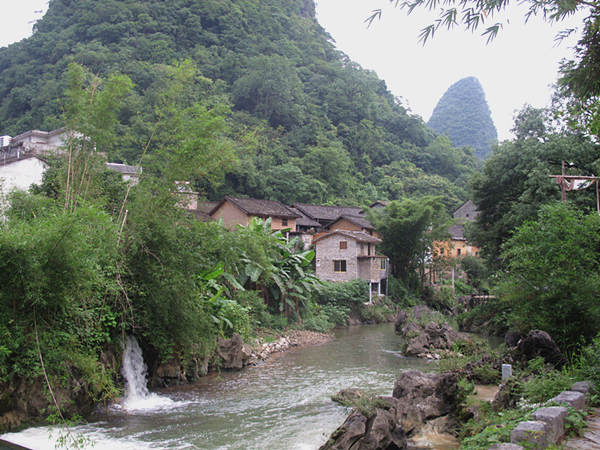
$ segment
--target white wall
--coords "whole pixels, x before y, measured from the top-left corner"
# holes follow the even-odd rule
[[[43,174],[48,165],[35,157],[25,159],[20,160],[4,166],[0,166],[0,183],[2,194],[6,195],[13,190],[28,190],[31,184],[41,184]]]

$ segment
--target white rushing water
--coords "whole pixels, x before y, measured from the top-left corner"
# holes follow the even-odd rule
[[[143,359],[142,351],[136,339],[132,336],[128,336],[126,340],[126,346],[123,355],[123,360],[121,372],[125,380],[125,393],[121,404],[121,408],[128,412],[150,411],[160,409],[178,407],[180,402],[176,402],[167,397],[158,395],[154,393],[150,393],[147,387],[147,367]]]

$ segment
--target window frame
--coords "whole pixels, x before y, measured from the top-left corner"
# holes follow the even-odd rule
[[[335,273],[346,273],[347,271],[347,260],[343,259],[338,259],[340,260],[333,260],[333,268]],[[336,269],[339,264],[339,270]]]

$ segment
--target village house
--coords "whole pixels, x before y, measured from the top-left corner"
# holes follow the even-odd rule
[[[315,251],[315,268],[316,276],[322,281],[344,282],[359,279],[368,281],[370,285],[370,293],[369,300],[371,303],[373,295],[385,295],[387,288],[388,264],[388,257],[376,254],[376,245],[382,242],[380,239],[362,231],[334,230],[320,235],[313,240]]]
[[[69,137],[68,131],[64,128],[60,128],[49,132],[37,130],[31,130],[14,137],[2,136],[0,152],[0,179],[1,191],[5,194],[13,190],[26,190],[33,184],[41,184],[44,173],[48,167],[46,157],[59,155],[68,143]],[[136,184],[142,171],[141,167],[115,163],[106,163],[107,168],[120,173],[123,180]]]
[[[431,263],[428,272],[431,282],[435,284],[446,279],[463,278],[467,275],[460,270],[457,270],[456,264],[454,264],[457,260],[466,256],[479,256],[479,248],[468,241],[465,236],[465,224],[474,221],[479,214],[476,206],[470,199],[453,213],[455,224],[451,225],[448,230],[449,238],[443,241],[435,241],[433,244],[433,253],[434,259]]]
[[[227,196],[210,211],[209,215],[216,220],[223,220],[224,225],[231,229],[238,225],[247,226],[253,217],[264,219],[262,220],[271,219],[271,228],[274,230],[281,230],[285,229],[296,230],[296,220],[301,216],[290,208],[280,202],[272,200],[262,200],[250,198],[242,198]]]

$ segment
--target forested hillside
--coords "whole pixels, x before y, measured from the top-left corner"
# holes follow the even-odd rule
[[[431,128],[438,133],[449,137],[454,146],[469,146],[473,148],[477,157],[484,158],[490,153],[492,144],[497,141],[497,131],[494,125],[489,107],[485,98],[485,94],[481,85],[476,77],[468,77],[458,81],[448,88],[437,104],[428,123]]]
[[[316,22],[313,0],[171,0],[50,0],[47,14],[36,24],[34,36],[0,50],[0,133],[14,135],[33,128],[49,130],[62,125],[63,95],[67,65],[75,61],[103,78],[116,71],[128,75],[136,85],[120,115],[119,139],[108,149],[112,159],[136,164],[144,153],[143,167],[161,172],[161,150],[169,150],[172,134],[185,135],[196,122],[180,120],[176,126],[167,127],[159,120],[170,108],[203,105],[192,115],[196,121],[203,114],[220,126],[202,131],[220,137],[231,156],[226,166],[197,171],[196,187],[211,199],[231,192],[285,201],[366,203],[376,199],[392,199],[429,193],[444,194],[446,207],[454,207],[467,197],[466,184],[476,165],[469,150],[452,148],[447,138],[437,138],[418,117],[408,114],[374,72],[365,71],[336,49],[329,35]],[[202,133],[198,132],[189,146],[196,152],[202,152]]]

